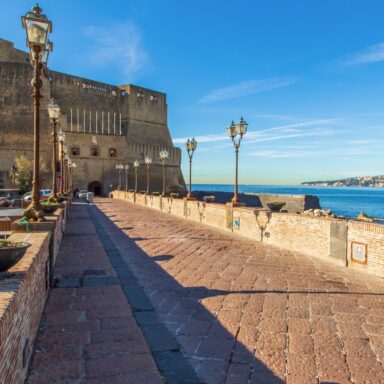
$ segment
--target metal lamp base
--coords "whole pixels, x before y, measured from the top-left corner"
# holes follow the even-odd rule
[[[26,209],[24,212],[24,217],[25,217],[29,220],[38,222],[45,221],[44,214],[44,212],[41,206],[42,205],[34,206],[32,202]]]

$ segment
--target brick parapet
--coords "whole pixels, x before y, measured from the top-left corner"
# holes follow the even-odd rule
[[[115,198],[126,200],[174,215],[229,231],[259,241],[284,249],[299,252],[345,266],[351,266],[379,276],[384,276],[384,226],[377,224],[318,217],[289,213],[275,213],[262,208],[234,207],[230,204],[225,205],[198,201],[189,201],[185,199],[174,199],[170,197],[152,196],[147,196],[121,191],[114,191],[111,195]],[[365,263],[352,262],[352,242],[361,243],[367,247],[367,257]]]
[[[0,384],[20,384],[24,382],[27,373],[34,342],[50,286],[50,280],[62,237],[65,224],[64,216],[66,209],[60,210],[51,219],[53,230],[49,232],[19,232],[11,235],[10,240],[27,242],[31,244],[20,261],[7,271],[13,275],[0,279]]]

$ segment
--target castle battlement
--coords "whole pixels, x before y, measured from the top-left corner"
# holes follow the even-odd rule
[[[173,146],[167,123],[167,102],[165,93],[131,84],[113,85],[69,74],[48,70],[43,80],[41,115],[41,152],[44,160],[43,164],[50,164],[52,150],[50,121],[46,109],[49,99],[54,98],[61,107],[62,113],[60,120],[61,128],[66,132],[68,148],[75,148],[71,156],[78,166],[74,175],[74,183],[83,189],[96,183],[102,193],[107,193],[117,186],[117,172],[111,172],[117,162],[132,162],[136,159],[143,160],[146,155],[153,156],[154,168],[151,185],[157,190],[161,190],[162,176],[159,153],[162,148],[167,148],[171,154],[168,163],[167,180],[168,190],[184,190],[185,186],[180,167],[181,159],[181,151]],[[32,157],[33,129],[31,87],[32,69],[30,65],[28,53],[15,48],[12,42],[0,39],[0,130],[2,139],[0,143],[0,188],[11,185],[6,175],[17,157],[23,154]],[[47,165],[42,171],[44,187],[50,187],[50,169]],[[144,184],[139,187],[144,190]],[[95,138],[98,144],[94,144]]]

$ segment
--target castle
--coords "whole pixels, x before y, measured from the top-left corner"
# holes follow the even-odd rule
[[[115,164],[130,165],[128,176],[129,189],[134,188],[134,171],[133,162],[139,159],[138,176],[138,190],[146,190],[146,169],[143,158],[148,155],[152,157],[150,185],[151,191],[162,191],[162,166],[159,153],[165,147],[169,152],[166,170],[166,192],[182,192],[186,188],[180,167],[181,161],[181,150],[173,146],[167,123],[166,94],[133,85],[115,86],[49,70],[43,77],[42,101],[40,130],[41,144],[41,188],[50,188],[52,184],[51,168],[52,160],[52,134],[46,106],[51,98],[55,99],[61,108],[60,126],[65,133],[69,157],[77,166],[73,172],[73,184],[80,189],[87,189],[99,194],[105,195],[117,188],[119,180]],[[33,156],[33,112],[31,79],[33,75],[28,53],[14,48],[13,42],[0,39],[0,188],[12,188],[12,184],[7,175],[17,157],[23,155],[32,160]],[[122,187],[125,188],[125,170],[122,174]]]

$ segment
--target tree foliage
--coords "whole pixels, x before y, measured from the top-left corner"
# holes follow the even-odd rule
[[[29,159],[24,156],[19,157],[15,158],[15,166],[17,170],[15,174],[15,187],[21,191],[19,192],[23,194],[26,192],[31,190],[32,178],[32,163]],[[13,184],[14,171],[11,169],[8,174],[9,178]]]

